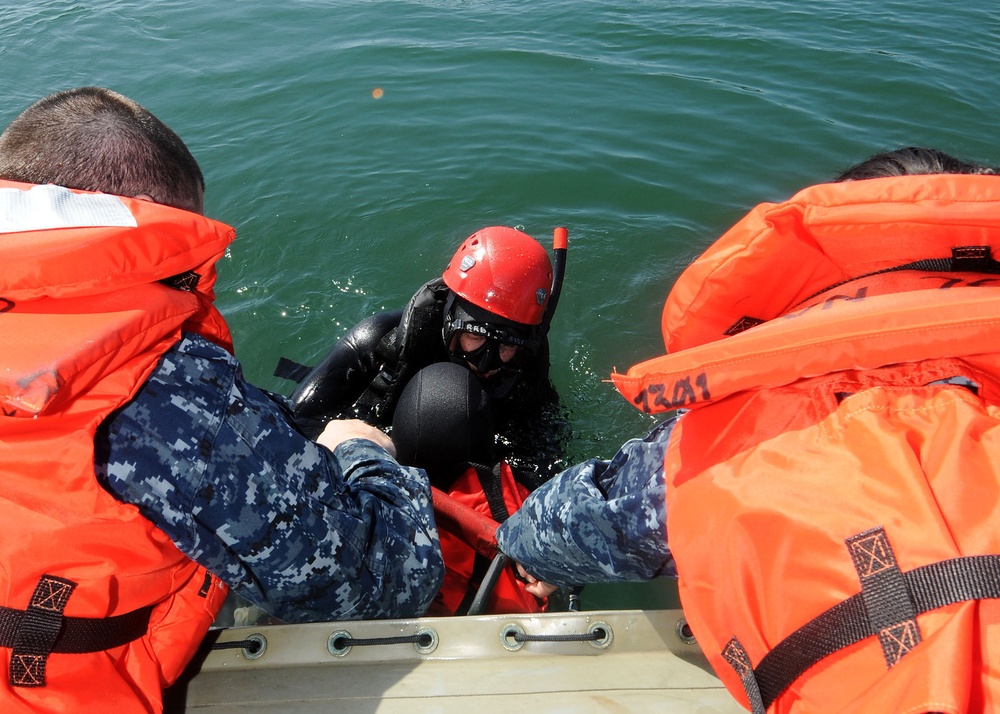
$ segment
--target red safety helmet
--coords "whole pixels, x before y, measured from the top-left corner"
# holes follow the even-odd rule
[[[442,276],[445,283],[456,295],[496,315],[524,325],[540,325],[550,296],[553,279],[552,265],[547,250],[530,236],[510,227],[494,226],[481,229],[467,238],[453,256]]]

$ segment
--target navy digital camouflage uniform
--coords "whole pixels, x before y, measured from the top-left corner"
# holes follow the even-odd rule
[[[664,457],[674,423],[673,418],[657,427],[646,438],[628,441],[610,461],[590,460],[567,469],[539,487],[496,532],[499,548],[538,579],[556,585],[567,586],[609,582],[642,581],[658,576],[676,576],[676,569],[667,543],[666,524]]]
[[[133,504],[172,539],[181,551],[228,583],[236,593],[285,622],[418,616],[423,613],[439,589],[444,571],[426,474],[397,464],[384,449],[365,439],[349,439],[332,452],[310,441],[294,427],[282,401],[245,382],[238,361],[226,351],[198,336],[187,335],[164,356],[134,399],[106,420],[96,440],[96,466],[102,485],[121,500]]]

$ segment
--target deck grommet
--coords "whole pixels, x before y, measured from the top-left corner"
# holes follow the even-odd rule
[[[590,644],[597,649],[605,649],[611,646],[614,638],[612,629],[607,623],[599,621],[595,621],[588,627],[588,634],[593,635],[597,635],[597,639],[590,640]]]
[[[329,637],[327,643],[328,652],[332,655],[338,657],[344,657],[351,651],[352,647],[348,645],[341,646],[337,645],[338,640],[348,640],[352,639],[350,632],[343,630],[339,630],[332,633]]]
[[[430,654],[439,646],[439,637],[435,629],[429,628],[422,628],[415,633],[419,638],[429,637],[430,641],[426,644],[422,644],[419,642],[413,642],[414,649],[420,654]]]
[[[264,654],[267,648],[267,639],[261,633],[255,633],[245,638],[245,642],[255,643],[259,646],[252,652],[248,647],[243,647],[241,651],[244,657],[249,660],[255,660],[261,658]]]
[[[524,629],[516,623],[511,623],[504,626],[500,634],[500,641],[504,648],[510,651],[516,651],[521,649],[524,645],[524,641],[518,641],[515,637],[519,635],[525,635]]]

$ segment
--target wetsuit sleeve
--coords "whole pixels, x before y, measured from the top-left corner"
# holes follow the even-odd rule
[[[647,580],[660,575],[676,575],[666,536],[664,457],[673,421],[664,423],[644,439],[628,441],[610,461],[590,460],[571,467],[538,488],[497,531],[498,547],[534,576],[546,582],[564,586],[597,583]]]
[[[377,348],[382,338],[399,325],[403,310],[394,310],[377,314],[363,320],[352,327],[331,349],[320,364],[310,371],[292,394],[291,403],[296,418],[310,424],[310,420],[323,421],[346,413],[371,383],[380,367]]]
[[[444,573],[427,480],[424,472],[401,466],[371,441],[356,439],[342,443],[333,452],[309,440],[296,430],[282,404],[244,381],[235,358],[201,338],[185,337],[161,362],[133,400],[105,422],[97,440],[97,472],[105,487],[120,499],[133,504],[172,539],[179,549],[227,582],[239,594],[285,622],[419,616],[437,593]]]

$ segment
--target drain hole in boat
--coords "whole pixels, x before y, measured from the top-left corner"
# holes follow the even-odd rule
[[[696,645],[696,639],[692,629],[691,628],[686,619],[682,618],[677,622],[676,629],[676,633],[678,637],[684,644],[691,645]]]

